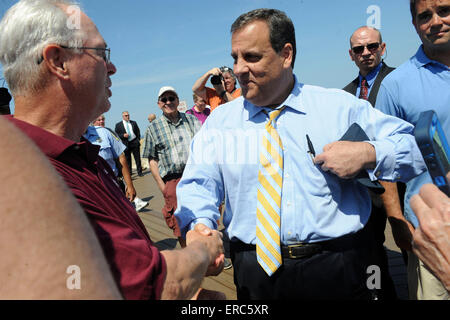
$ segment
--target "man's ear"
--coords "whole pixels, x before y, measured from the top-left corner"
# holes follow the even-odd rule
[[[386,45],[383,41],[383,43],[381,43],[381,49],[382,47],[381,55],[383,56],[385,54],[386,50]]]
[[[291,43],[286,43],[283,48],[281,52],[281,56],[284,58],[284,63],[283,63],[285,67],[291,67],[293,59],[293,47]]]
[[[352,49],[349,49],[349,54],[350,56],[352,61],[355,61],[353,54]]]
[[[56,76],[63,79],[67,80],[69,77],[69,72],[67,68],[67,63],[68,55],[65,49],[57,45],[50,44],[45,47],[43,51],[43,63],[45,63],[49,71]]]

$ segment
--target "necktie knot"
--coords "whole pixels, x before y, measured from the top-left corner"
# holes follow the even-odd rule
[[[269,117],[269,121],[267,125],[272,126],[272,124],[278,117],[285,108],[285,106],[284,106],[280,108],[272,111],[269,114],[268,112]],[[267,115],[267,112],[266,113]]]

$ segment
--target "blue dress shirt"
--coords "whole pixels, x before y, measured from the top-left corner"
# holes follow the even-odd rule
[[[376,78],[378,74],[381,69],[382,65],[381,61],[380,64],[373,70],[367,74],[364,78],[366,79],[368,87],[368,90],[367,97],[369,97],[370,93]],[[361,82],[363,77],[360,73],[359,76],[359,82],[355,95],[357,97],[359,97],[361,89]]]
[[[436,112],[448,140],[450,137],[450,68],[436,61],[431,60],[425,55],[422,45],[415,55],[395,70],[385,77],[381,84],[377,97],[376,108],[387,114],[395,116],[407,121],[414,125],[418,122],[420,112],[432,109]],[[425,173],[407,183],[407,188],[405,196],[405,216],[416,228],[418,225],[418,221],[409,204],[410,197],[419,192],[421,186],[426,183],[432,183],[432,180],[427,171]]]
[[[113,171],[116,176],[118,175],[118,170],[116,166],[115,161],[124,151],[126,147],[117,136],[115,136],[107,129],[103,127],[99,126],[89,126],[86,132],[83,136],[89,141],[93,144],[100,146],[99,155],[109,164]]]
[[[341,90],[320,88],[299,83],[295,76],[295,84],[292,92],[282,104],[286,107],[276,121],[276,128],[284,145],[284,170],[281,211],[281,242],[285,244],[301,241],[314,242],[327,240],[360,230],[367,223],[371,210],[371,201],[366,188],[354,181],[341,179],[329,172],[323,172],[319,166],[314,164],[308,152],[307,133],[318,155],[325,145],[340,139],[353,122],[357,122],[373,141],[369,142],[376,148],[377,161],[375,170],[367,170],[372,180],[407,180],[423,172],[424,165],[412,135],[413,126],[397,118],[387,116],[372,107],[369,103]],[[259,162],[261,139],[268,116],[258,107],[240,97],[213,111],[191,143],[190,156],[182,178],[177,187],[178,208],[176,214],[181,231],[185,232],[199,222],[215,229],[220,216],[218,208],[224,198],[226,207],[223,221],[231,240],[238,239],[246,243],[255,244],[257,193]]]

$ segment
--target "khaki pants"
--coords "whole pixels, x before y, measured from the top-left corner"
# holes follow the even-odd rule
[[[408,251],[408,264],[407,268],[408,278],[409,296],[410,300],[450,300],[450,296],[444,286],[426,267],[413,252]]]

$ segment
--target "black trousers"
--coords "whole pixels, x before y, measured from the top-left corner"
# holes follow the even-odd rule
[[[137,138],[133,140],[129,142],[128,141],[127,149],[124,151],[127,162],[128,165],[130,170],[130,175],[132,172],[132,166],[131,155],[132,153],[137,167],[137,173],[140,174],[142,173],[141,159],[140,152],[140,142]]]
[[[370,234],[364,230],[340,242],[336,242],[336,246],[331,246],[319,253],[307,258],[297,259],[283,259],[282,265],[270,278],[264,271],[257,262],[255,246],[243,244],[242,242],[230,242],[231,257],[234,269],[234,280],[237,291],[237,299],[242,300],[286,299],[323,300],[330,300],[351,299],[372,300],[372,292],[368,289],[367,282],[368,277],[367,270],[370,260],[367,248],[372,247]]]
[[[381,273],[381,288],[376,290],[376,295],[379,300],[397,300],[397,296],[394,283],[389,272],[388,256],[385,247],[384,249],[385,235],[384,236],[387,218],[384,207],[376,207],[372,203],[372,211],[368,223],[370,226],[373,233],[373,247],[371,250],[371,258],[370,264],[379,266]]]

